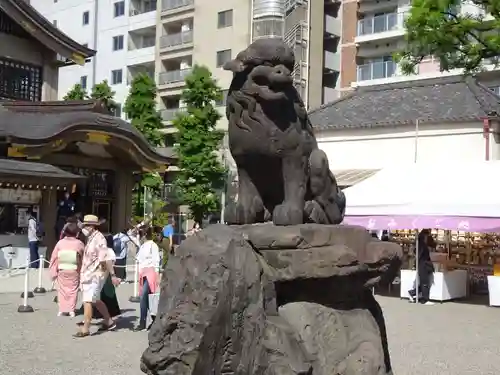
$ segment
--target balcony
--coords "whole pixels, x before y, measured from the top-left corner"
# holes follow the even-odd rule
[[[175,70],[171,71],[163,72],[159,74],[159,84],[162,85],[167,85],[177,83],[184,82],[185,78],[191,73],[192,69],[188,67],[188,69]]]
[[[330,71],[335,71],[340,72],[340,54],[338,53],[333,53],[328,51],[324,51],[324,68]]]
[[[165,109],[160,112],[162,120],[165,121],[169,122],[173,120],[179,112],[180,113],[184,112],[186,111],[186,107],[178,107],[180,108],[166,109]]]
[[[143,29],[147,27],[156,27],[156,8],[157,6],[156,1],[131,1],[129,7],[129,30]]]
[[[357,82],[374,80],[387,78],[395,76],[397,73],[397,64],[392,61],[387,61],[383,62],[376,62],[357,66]]]
[[[162,0],[162,12],[164,12],[176,10],[180,11],[184,10],[182,8],[190,7],[194,6],[194,0]]]
[[[130,17],[136,16],[147,13],[151,12],[155,12],[157,8],[157,4],[156,1],[131,1],[130,5],[129,14]]]
[[[193,32],[192,30],[186,31],[178,33],[160,36],[160,49],[170,49],[176,47],[187,47],[192,45],[193,39]]]
[[[404,34],[404,21],[405,13],[390,13],[382,15],[370,17],[358,21],[357,30],[357,36],[355,39],[355,43],[360,43],[377,40],[388,39],[403,36]]]

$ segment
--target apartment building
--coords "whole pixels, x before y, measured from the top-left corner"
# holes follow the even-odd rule
[[[404,47],[404,21],[411,6],[409,0],[344,0],[342,4],[341,16],[342,20],[342,36],[340,45],[342,73],[340,83],[340,90],[346,92],[355,87],[424,79],[461,74],[460,70],[445,72],[440,72],[439,63],[431,57],[422,61],[416,69],[415,75],[407,76],[403,75],[392,57],[393,53]],[[497,92],[500,92],[500,77],[493,67],[487,67],[487,71],[479,76],[480,81]],[[457,11],[474,15],[482,11],[471,3],[464,3]]]
[[[115,100],[122,106],[128,94],[128,87],[135,74],[143,72],[154,76],[156,31],[156,0],[31,0],[31,5],[62,31],[76,40],[80,43],[98,51],[97,55],[89,62],[82,66],[75,65],[60,68],[58,94],[60,99],[77,83],[90,90],[93,85],[106,79],[116,93]]]
[[[222,69],[224,63],[233,58],[253,40],[265,37],[281,37],[295,50],[296,62],[294,73],[295,84],[307,106],[313,108],[337,98],[340,72],[340,55],[339,46],[341,30],[340,0],[217,0],[92,0],[32,0],[31,4],[60,29],[81,43],[98,51],[97,56],[84,66],[70,66],[60,69],[59,86],[59,95],[61,99],[76,82],[89,89],[106,78],[116,93],[115,100],[123,105],[132,77],[140,71],[155,77],[159,91],[158,107],[165,123],[167,134],[173,132],[172,120],[184,107],[180,99],[186,77],[195,63],[207,66],[211,71],[226,95],[233,74]],[[218,126],[223,129],[227,128],[227,121],[223,118]],[[222,113],[225,103],[223,99],[219,104]]]
[[[184,84],[184,78],[191,70],[194,63],[205,65],[211,70],[226,95],[233,74],[222,69],[223,64],[234,57],[252,41],[264,37],[281,37],[294,48],[297,60],[294,72],[295,84],[308,106],[318,106],[337,97],[337,93],[335,89],[340,71],[340,55],[337,50],[340,39],[341,25],[339,15],[340,2],[328,0],[307,1],[303,0],[220,0],[216,2],[209,0],[163,0],[158,12],[157,29],[156,71],[160,97],[160,109],[166,125],[166,133],[173,132],[171,121],[183,107],[180,97]],[[227,127],[226,119],[222,119],[219,126],[223,129]],[[220,104],[221,108],[226,104],[224,99]]]

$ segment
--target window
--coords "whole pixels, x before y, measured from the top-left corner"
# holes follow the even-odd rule
[[[156,38],[156,36],[144,36],[143,39],[143,44],[142,48],[146,48],[155,46]]]
[[[233,25],[233,9],[224,11],[218,13],[218,28],[222,28],[229,27]]]
[[[84,25],[88,25],[89,23],[89,11],[85,11],[82,16],[82,24]]]
[[[86,89],[87,87],[87,76],[81,76],[80,80],[80,84],[83,89]]]
[[[217,67],[221,67],[227,62],[231,60],[231,50],[229,49],[227,50],[218,51],[217,54],[216,63]]]
[[[117,69],[119,70],[113,70],[111,73],[112,77],[111,78],[111,83],[114,84],[121,84],[123,79],[123,74],[122,69]]]
[[[125,12],[125,3],[124,1],[114,2],[114,15],[115,19],[117,17],[123,16]]]
[[[122,107],[120,103],[115,103],[115,106],[112,112],[115,117],[121,117],[122,111]]]
[[[146,14],[146,12],[156,11],[157,7],[157,0],[148,0],[143,3],[143,10]]]
[[[228,90],[222,90],[222,95],[221,100],[216,101],[216,105],[219,106],[225,106],[226,104],[228,92]]]
[[[124,36],[122,35],[117,36],[113,37],[113,51],[123,50],[124,46]]]
[[[0,99],[30,101],[40,101],[41,97],[43,80],[42,79],[42,68],[39,66],[29,64],[11,59],[0,57]]]

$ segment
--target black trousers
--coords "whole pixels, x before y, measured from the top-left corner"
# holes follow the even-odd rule
[[[433,281],[433,266],[432,262],[424,261],[419,262],[418,271],[418,282],[419,298],[419,302],[425,303],[425,302],[429,301],[430,291],[431,286]],[[416,286],[408,293],[413,297],[415,297],[417,293]]]
[[[127,259],[126,257],[122,259],[116,259],[115,264],[114,271],[117,278],[124,280],[126,280],[126,276],[127,274],[126,269],[125,265],[126,266]]]

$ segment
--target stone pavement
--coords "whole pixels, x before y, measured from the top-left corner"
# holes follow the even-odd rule
[[[127,302],[133,290],[132,285],[121,285],[117,291],[121,307],[124,312],[117,331],[75,340],[72,335],[76,330],[75,319],[56,316],[57,307],[52,301],[54,293],[38,296],[28,301],[37,310],[30,314],[19,314],[16,309],[21,302],[18,293],[6,293],[1,291],[9,289],[3,284],[10,283],[23,286],[17,281],[0,277],[0,375],[67,375],[108,375],[112,374],[129,375],[140,375],[139,363],[140,357],[147,344],[147,332],[134,333],[131,329],[136,320],[138,305]],[[432,306],[413,305],[396,298],[378,296],[386,317],[391,356],[395,375],[498,375],[500,371],[500,351],[498,322],[500,318],[500,310],[484,306],[450,303]]]
[[[140,357],[147,345],[147,332],[135,332],[131,330],[138,316],[138,305],[127,301],[133,290],[132,285],[121,285],[117,291],[121,309],[124,313],[118,324],[118,330],[80,339],[71,337],[77,328],[75,324],[79,318],[57,317],[57,305],[52,302],[54,292],[36,296],[28,301],[35,309],[34,313],[19,314],[16,309],[22,301],[18,293],[8,293],[0,294],[0,375],[57,375],[61,374],[82,375],[102,375],[106,374],[135,375],[142,374],[139,368]],[[0,284],[5,283],[5,279],[0,279]],[[96,332],[97,327],[91,329]]]

